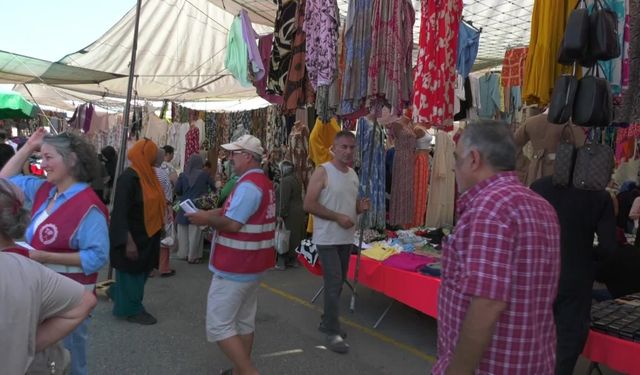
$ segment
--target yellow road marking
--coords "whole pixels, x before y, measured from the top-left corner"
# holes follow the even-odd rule
[[[414,355],[430,363],[435,363],[436,358],[419,350],[419,349],[411,345],[399,341],[383,334],[373,329],[361,325],[348,319],[341,317],[340,321],[346,325],[356,329],[361,332],[377,339]],[[265,283],[261,283],[260,286],[269,291],[288,300],[318,312],[322,312],[322,309],[314,305],[307,301],[280,289],[275,288]]]

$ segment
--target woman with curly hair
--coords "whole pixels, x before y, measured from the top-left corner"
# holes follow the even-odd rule
[[[84,285],[87,290],[93,291],[97,280],[99,270],[106,264],[109,246],[108,225],[108,210],[89,185],[97,168],[96,150],[81,136],[66,132],[58,135],[49,135],[40,127],[33,134],[26,143],[7,163],[0,172],[0,177],[9,178],[33,204],[31,214],[31,222],[27,228],[24,239],[35,249],[29,252],[30,258]],[[89,319],[88,318],[64,339],[64,345],[71,353],[71,375],[87,374],[87,344]],[[46,179],[33,176],[19,175],[22,167],[32,153],[40,150],[42,157],[42,167],[46,174]]]

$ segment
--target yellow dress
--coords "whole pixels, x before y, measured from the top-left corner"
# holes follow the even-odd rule
[[[328,122],[324,122],[318,117],[309,136],[309,148],[308,157],[313,162],[315,167],[320,165],[333,159],[330,149],[336,135],[341,129],[335,117],[332,117]],[[313,224],[312,215],[309,215],[307,230],[308,234],[313,232]]]
[[[564,33],[568,16],[575,6],[578,0],[535,0],[531,22],[531,34],[529,48],[525,68],[523,95],[525,102],[530,104],[537,103],[542,106],[549,103],[551,94],[556,78],[565,72],[570,71],[571,67],[565,67],[557,63],[557,57]]]

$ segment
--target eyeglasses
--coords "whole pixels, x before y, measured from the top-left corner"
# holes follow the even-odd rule
[[[245,154],[247,153],[243,150],[232,150],[234,151],[230,151],[230,155],[233,156],[239,154]]]

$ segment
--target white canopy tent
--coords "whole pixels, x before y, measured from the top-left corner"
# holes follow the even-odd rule
[[[181,102],[206,100],[224,103],[228,100],[245,102],[263,106],[267,103],[259,100],[253,87],[242,87],[224,67],[228,30],[235,15],[241,9],[247,9],[257,33],[262,34],[272,32],[277,8],[272,0],[143,0],[140,15],[140,25],[134,87],[134,97],[155,100],[168,99]],[[502,61],[505,51],[508,47],[529,43],[530,21],[534,0],[509,1],[499,0],[464,0],[463,18],[482,30],[476,67],[495,66]],[[135,12],[134,6],[121,20],[96,41],[80,51],[68,55],[59,62],[71,66],[124,75],[128,75],[130,55],[133,39]],[[39,90],[29,85],[37,100],[54,105],[57,100],[64,101],[67,107],[72,100],[104,100],[109,97],[126,98],[128,76],[93,84],[57,85],[53,88]],[[420,1],[414,0],[416,15],[414,30],[415,48],[417,52],[420,23]],[[349,0],[338,0],[342,18],[346,17]],[[44,98],[34,92],[41,92]]]

